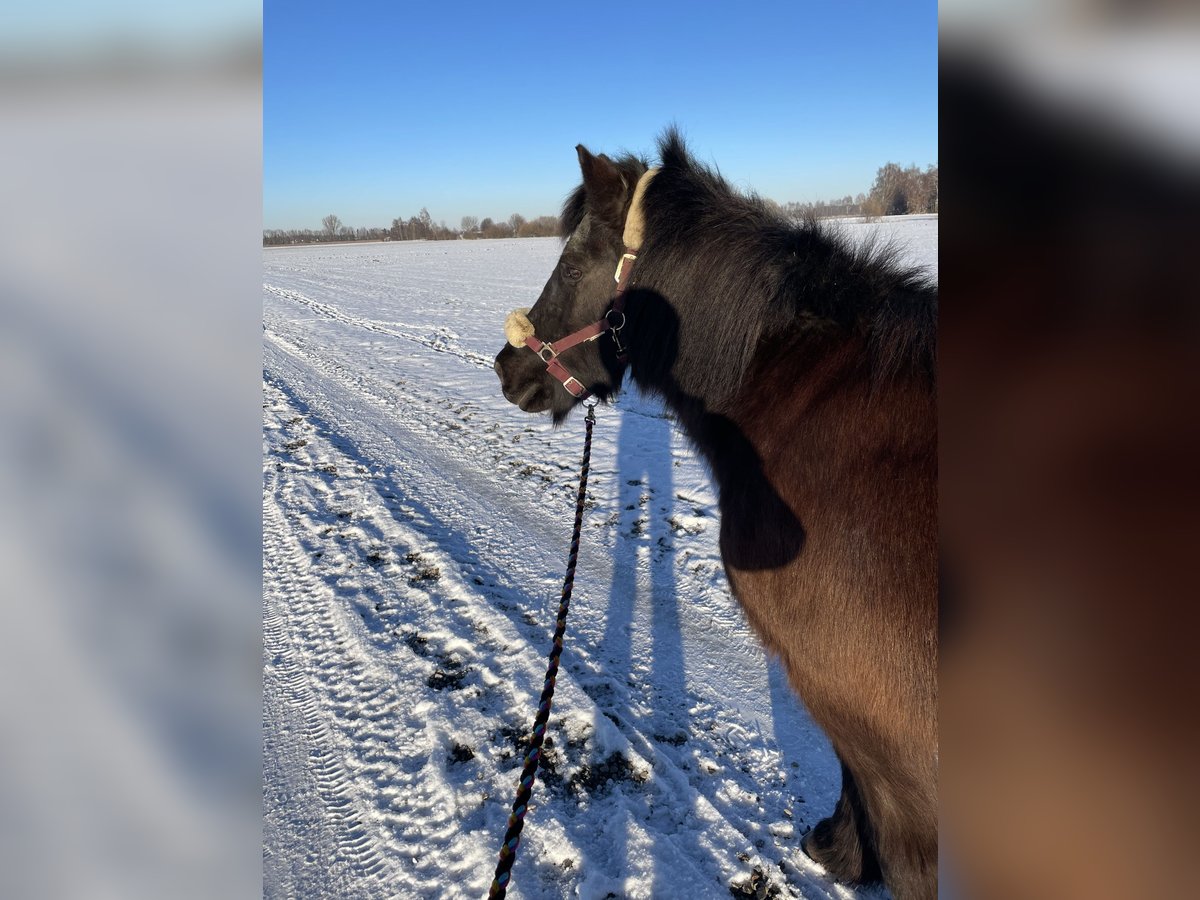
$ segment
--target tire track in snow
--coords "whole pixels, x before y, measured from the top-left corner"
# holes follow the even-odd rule
[[[273,668],[282,685],[286,698],[299,713],[303,724],[303,737],[309,749],[307,758],[341,857],[360,879],[377,881],[387,868],[370,829],[360,813],[352,782],[335,749],[332,730],[328,718],[311,689],[311,669],[303,664],[292,640],[292,634],[304,634],[312,618],[319,617],[316,598],[324,593],[309,571],[308,561],[298,547],[286,545],[287,528],[274,497],[267,497],[264,503],[264,567],[267,573],[264,597],[264,648],[271,654]],[[295,606],[293,613],[280,609],[283,598],[289,598]],[[310,635],[304,642],[309,648],[323,646]]]
[[[374,417],[383,413],[412,437],[426,439],[421,453],[437,455],[442,463],[453,466],[460,479],[478,478],[478,461],[490,459],[494,471],[526,479],[505,493],[504,503],[524,506],[531,493],[543,513],[552,493],[564,518],[573,510],[576,490],[574,461],[556,457],[553,465],[539,461],[541,446],[529,451],[528,441],[548,445],[557,435],[537,433],[531,426],[495,419],[480,427],[478,422],[489,419],[488,411],[472,401],[454,401],[422,390],[408,381],[403,381],[403,397],[391,382],[359,373],[327,358],[270,327],[263,333],[267,341],[289,357],[320,376],[321,380],[351,392],[369,406]],[[542,530],[538,536],[551,540],[552,533],[544,527],[543,516],[529,517]],[[380,459],[359,459],[360,464],[381,463]],[[296,386],[279,373],[280,382]],[[595,468],[603,475],[602,465]]]
[[[430,676],[433,666],[410,654],[406,660],[399,653],[401,641],[360,626],[381,624],[357,607],[364,597],[379,593],[325,573],[324,578],[313,574],[283,589],[301,592],[290,596],[292,629],[306,664],[300,675],[321,712],[320,734],[326,736],[314,766],[345,848],[365,875],[380,875],[373,896],[395,896],[395,884],[402,882],[414,896],[442,896],[447,859],[455,856],[451,846],[460,835],[454,812],[457,803],[438,771],[439,743],[428,722],[454,720],[455,709],[433,709],[419,685]],[[290,527],[301,549],[296,561],[316,572],[306,548],[318,547],[320,555],[337,555],[328,534],[329,511],[306,506],[301,484],[289,484],[280,479],[266,520],[269,528]],[[368,848],[390,860],[387,874],[366,855]],[[425,608],[421,591],[410,591],[405,599]],[[469,631],[462,623],[455,622],[448,632]],[[405,538],[392,534],[392,544],[406,546]],[[348,819],[340,812],[353,809],[358,814]],[[458,649],[472,650],[467,642],[457,641]],[[337,750],[336,762],[326,748]]]
[[[325,317],[357,328],[417,343],[435,351],[450,353],[481,368],[491,369],[493,364],[492,358],[461,347],[457,342],[458,335],[448,328],[435,326],[422,327],[405,323],[389,323],[353,316],[334,306],[311,298],[298,291],[278,287],[263,283],[264,290],[277,296],[305,306]]]
[[[417,590],[400,588],[384,567],[361,566],[359,576],[337,580],[329,604],[354,626],[356,611],[366,628],[338,627],[312,630],[317,637],[303,642],[314,661],[309,671],[319,691],[333,697],[324,704],[347,739],[347,764],[369,778],[360,779],[359,792],[365,802],[371,794],[385,825],[395,833],[389,847],[406,872],[405,883],[420,896],[443,896],[447,877],[480,878],[477,894],[486,891],[494,854],[494,835],[501,833],[507,810],[501,805],[516,775],[482,787],[496,799],[484,809],[464,809],[441,765],[439,744],[477,739],[497,730],[497,720],[514,732],[524,729],[524,713],[536,703],[536,693],[516,688],[518,683],[535,680],[539,657],[510,625],[477,596],[467,605],[470,592],[453,571],[453,560],[438,558],[446,573]],[[276,495],[290,522],[273,515],[267,526],[296,528],[306,549],[317,548],[322,557],[374,553],[369,547],[384,545],[412,557],[431,542],[395,519],[369,479],[360,483],[372,496],[354,504],[354,514],[340,508],[337,492],[320,488],[318,471],[354,471],[355,457],[344,455],[329,435],[309,432],[311,439],[287,441],[298,452],[316,449],[318,458],[305,474],[298,466],[273,477]],[[336,667],[322,651],[335,644],[347,655],[382,661],[379,668],[400,698],[382,713],[371,711],[371,696],[356,696],[327,676]],[[447,659],[450,650],[467,658],[491,692],[470,695],[474,682],[458,695],[477,708],[464,708],[450,700],[456,688],[421,689],[437,677],[434,658]],[[286,390],[267,381],[266,391],[295,423],[309,418],[308,405],[290,399]],[[338,520],[358,536],[338,549],[328,523]],[[406,760],[386,753],[387,746],[421,745]],[[488,817],[482,839],[460,827]],[[431,723],[466,721],[464,727],[414,726],[416,715]],[[418,654],[403,660],[405,643]],[[393,714],[398,707],[406,707],[408,719]],[[378,598],[368,609],[361,602],[368,597]],[[449,680],[462,675],[450,666]],[[482,846],[485,866],[476,865]]]

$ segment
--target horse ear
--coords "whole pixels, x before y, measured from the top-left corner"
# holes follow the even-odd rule
[[[576,148],[578,156],[589,209],[598,218],[619,229],[623,227],[623,218],[629,187],[622,173],[608,157],[602,154],[597,156],[590,153],[581,143]]]

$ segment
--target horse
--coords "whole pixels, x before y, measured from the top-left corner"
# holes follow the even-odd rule
[[[709,466],[719,495],[721,554],[730,587],[766,649],[780,658],[793,689],[831,742],[841,764],[841,792],[835,809],[803,837],[801,848],[835,880],[861,885],[882,879],[897,900],[934,897],[937,890],[937,627],[938,623],[936,347],[937,288],[921,270],[902,264],[897,248],[885,242],[854,243],[812,219],[793,223],[760,197],[737,193],[720,174],[695,160],[674,128],[659,138],[659,166],[631,154],[610,157],[576,146],[583,181],[566,199],[560,221],[564,250],[534,306],[511,313],[505,323],[507,341],[494,363],[504,397],[527,413],[549,413],[556,425],[589,396],[603,403],[616,395],[627,375],[642,392],[659,396]]]

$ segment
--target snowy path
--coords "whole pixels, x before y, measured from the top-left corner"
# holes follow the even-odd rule
[[[569,536],[583,428],[575,418],[558,431],[502,401],[491,366],[506,310],[533,302],[559,250],[556,240],[287,248],[264,252],[264,884],[267,897],[479,897],[486,894],[542,680]],[[579,574],[544,760],[514,875],[510,897],[726,897],[758,867],[785,897],[879,896],[833,885],[798,851],[799,835],[832,809],[838,781],[832,753],[750,633],[720,572],[714,498],[701,466],[655,405],[632,394],[599,411]],[[936,267],[936,221],[887,222],[923,263]]]

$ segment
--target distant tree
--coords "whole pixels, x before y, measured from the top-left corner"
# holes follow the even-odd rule
[[[897,163],[888,162],[879,169],[869,195],[869,204],[874,215],[894,215],[903,214],[908,211],[908,177]]]
[[[540,216],[521,225],[517,237],[546,237],[558,235],[558,219],[552,216]]]
[[[924,186],[926,201],[926,205],[925,212],[938,213],[938,166],[935,164],[930,164],[922,175]]]
[[[524,217],[517,213],[513,213],[507,221],[513,235],[518,235],[522,226],[527,222]]]
[[[342,226],[341,220],[335,214],[330,214],[322,219],[322,224],[327,235],[332,239],[341,230]]]
[[[464,235],[473,235],[479,231],[479,221],[477,217],[471,216],[463,216],[461,220],[461,230]]]
[[[905,213],[916,213],[925,212],[928,201],[928,190],[921,170],[914,164],[904,170],[904,193],[907,200]]]
[[[427,208],[422,207],[417,218],[420,228],[421,236],[427,239],[434,237],[435,227],[431,216]]]
[[[486,218],[481,224],[481,235],[485,238],[505,238],[513,236],[514,233],[511,225],[506,222],[496,222],[490,218]]]

